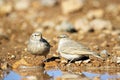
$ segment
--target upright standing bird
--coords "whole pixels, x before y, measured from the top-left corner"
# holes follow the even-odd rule
[[[61,35],[58,37],[62,39],[59,40],[58,47],[58,53],[60,53],[60,57],[61,56],[69,60],[72,60],[70,62],[73,60],[85,57],[89,57],[87,56],[92,55],[98,58],[102,59],[97,53],[92,51],[83,45],[75,41],[70,39],[67,35]]]
[[[38,55],[42,55],[46,56],[49,52],[50,50],[50,44],[42,37],[42,33],[40,32],[34,32],[30,37],[27,47],[27,50],[32,54]]]

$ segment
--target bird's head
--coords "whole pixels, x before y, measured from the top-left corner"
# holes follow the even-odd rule
[[[40,32],[36,32],[32,33],[32,34],[30,38],[32,40],[36,40],[37,41],[41,39],[42,37],[42,33]]]

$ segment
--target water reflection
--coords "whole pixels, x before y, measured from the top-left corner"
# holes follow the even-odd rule
[[[8,73],[3,79],[4,80],[94,80],[92,79],[97,80],[95,79],[93,78],[98,77],[100,78],[98,80],[115,80],[120,79],[120,72],[112,73],[112,74],[108,72],[103,72],[103,71],[99,73],[96,73],[89,70],[90,71],[78,72],[70,72],[64,71],[66,72],[59,70],[61,69],[54,69],[48,70],[44,70],[43,67],[38,67],[40,68],[24,68],[17,70],[13,70]],[[110,72],[112,72],[111,70]]]
[[[97,74],[99,73],[89,72],[78,72],[80,73],[76,72],[78,73],[70,72],[63,72],[59,70],[49,70],[45,71],[48,75],[52,77],[52,80],[92,80],[97,77],[98,77],[100,78],[96,80],[110,80],[108,79],[113,80],[115,80],[120,79],[120,72],[116,72],[116,74],[110,74],[106,72],[105,73],[101,73]]]
[[[50,78],[46,73],[45,75],[44,71],[43,67],[38,67],[40,68],[26,68],[15,70],[10,71],[8,74],[8,75],[5,76],[3,80],[49,80]]]
[[[76,80],[83,79],[84,80],[86,77],[82,74],[77,74],[70,72],[63,72],[59,70],[47,70],[49,71],[45,71],[48,75],[52,77],[52,80]]]
[[[115,79],[113,80],[117,79],[120,79],[120,74],[116,74],[115,76],[115,74],[113,75],[107,74],[109,73],[98,74],[87,72],[83,72],[83,74],[87,77],[91,79],[97,76],[101,77],[100,78],[100,80],[104,80],[113,79],[111,80]]]

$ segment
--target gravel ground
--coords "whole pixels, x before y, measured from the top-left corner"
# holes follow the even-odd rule
[[[30,36],[33,32],[38,31],[42,31],[43,35],[51,45],[51,50],[47,57],[48,58],[49,58],[48,62],[44,62],[45,64],[45,69],[54,68],[54,67],[58,67],[63,70],[67,70],[80,71],[80,69],[84,67],[86,69],[91,68],[98,68],[103,69],[108,68],[111,66],[113,68],[120,68],[120,60],[117,58],[120,58],[120,5],[120,1],[118,0],[105,0],[106,2],[102,0],[97,1],[97,0],[87,0],[82,9],[68,14],[63,14],[61,10],[60,3],[54,6],[50,7],[45,7],[41,6],[37,0],[31,0],[30,4],[28,8],[24,10],[21,10],[13,8],[13,9],[7,12],[3,10],[0,14],[0,57],[1,69],[6,69],[4,68],[5,64],[3,63],[6,63],[14,68],[16,68],[22,65],[26,65],[30,66],[41,65],[42,61],[46,58],[43,56],[38,56],[36,57],[28,52],[27,51],[27,43]],[[57,57],[60,55],[56,52],[57,48],[58,42],[57,36],[61,34],[65,34],[69,35],[71,39],[75,40],[82,43],[88,47],[92,50],[97,52],[99,53],[104,50],[105,50],[111,55],[109,56],[105,56],[105,60],[103,61],[100,60],[92,56],[90,56],[90,58],[87,62],[86,60],[81,62],[79,61],[72,62],[69,66],[68,68],[67,63],[67,61],[61,57]],[[105,15],[101,14],[97,16],[101,19],[107,20],[111,22],[112,28],[113,29],[108,29],[107,30],[108,26],[101,30],[94,30],[94,28],[92,28],[88,31],[85,32],[81,30],[75,29],[78,31],[73,33],[72,32],[60,31],[56,30],[56,26],[60,24],[62,21],[66,20],[72,24],[74,25],[74,24],[77,20],[87,16],[85,15],[87,14],[89,10],[93,10],[95,9],[99,9],[103,10],[104,14]],[[112,10],[107,12],[106,7],[110,4],[111,4],[114,3],[117,9],[116,10]],[[13,3],[6,0],[6,4],[7,4],[7,2],[10,7]],[[100,6],[96,6],[92,4],[96,1],[99,5]],[[88,20],[89,22],[93,20],[98,17],[94,16],[96,17]],[[72,67],[77,67],[73,69],[72,68]],[[116,69],[119,70],[120,72],[120,69]],[[22,64],[21,62],[22,59]]]

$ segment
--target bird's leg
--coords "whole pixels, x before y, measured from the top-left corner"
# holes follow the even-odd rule
[[[74,59],[71,59],[68,63],[68,67],[70,64]]]
[[[43,62],[47,62],[48,59],[50,59],[45,56],[45,60],[44,58]]]

